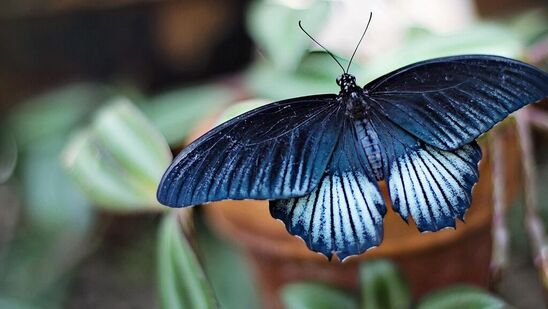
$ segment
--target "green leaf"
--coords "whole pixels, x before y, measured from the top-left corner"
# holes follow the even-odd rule
[[[360,267],[361,292],[362,302],[362,308],[367,309],[375,309],[379,308],[386,309],[409,308],[411,304],[411,299],[409,291],[406,284],[394,265],[390,262],[385,260],[374,260],[365,262]]]
[[[417,307],[419,309],[458,309],[462,308],[477,309],[482,309],[511,308],[504,301],[492,295],[481,289],[475,287],[461,285],[463,286],[455,286],[436,291],[428,295],[421,300]]]
[[[56,231],[47,230],[34,226],[27,226],[19,230],[17,236],[12,242],[10,248],[2,262],[2,268],[0,274],[0,290],[3,295],[8,295],[14,299],[18,299],[35,304],[40,304],[39,308],[59,308],[68,290],[74,269],[83,258],[92,251],[93,247],[90,243],[91,239],[88,233],[89,229],[78,230],[73,227],[60,228]]]
[[[358,308],[358,305],[353,296],[328,286],[316,283],[292,283],[283,287],[281,293],[281,299],[286,309],[327,309],[336,308],[343,309]]]
[[[165,216],[160,228],[158,246],[158,256],[159,288],[160,300],[163,308],[177,309],[184,308],[216,308],[216,301],[205,275],[190,245],[180,229],[175,211]],[[191,211],[188,209],[184,209],[180,211]]]
[[[19,309],[37,309],[41,307],[37,306],[36,306],[30,303],[26,300],[15,299],[7,296],[0,295],[0,308]]]
[[[329,54],[322,50],[316,50],[308,53],[300,63],[296,73],[300,75],[319,78],[330,82],[336,86],[333,86],[338,88],[335,82],[336,78],[342,73],[341,68]],[[337,59],[345,68],[348,64],[348,60],[338,56],[339,55],[334,55]],[[351,70],[355,72],[359,64],[353,62]]]
[[[407,41],[413,41],[419,39],[431,37],[431,36],[435,34],[428,28],[422,26],[416,25],[409,27],[406,31],[405,36]]]
[[[0,184],[6,182],[11,176],[15,168],[17,160],[17,146],[13,137],[8,132],[4,131],[0,131]]]
[[[112,94],[110,90],[100,85],[83,83],[81,84],[74,84],[53,90],[32,98],[19,104],[17,108],[12,112],[8,120],[9,126],[16,139],[18,146],[22,149],[33,142],[45,139],[52,135],[65,134],[81,121],[89,114],[93,107],[101,103]]]
[[[126,99],[122,98],[117,98],[97,112],[93,122],[88,129],[77,134],[69,141],[63,156],[64,166],[87,194],[90,199],[109,210],[117,210],[126,211],[130,210],[151,209],[164,210],[156,202],[156,190],[163,172],[171,160],[171,153],[168,146],[163,137],[141,112]]]
[[[311,44],[311,40],[298,28],[298,21],[301,20],[304,28],[312,35],[316,35],[324,24],[329,12],[329,4],[327,1],[317,0],[311,6],[304,8],[290,7],[279,2],[271,1],[255,1],[250,7],[248,13],[248,28],[255,41],[267,55],[274,65],[276,67],[283,71],[291,71],[295,70]]]
[[[523,49],[523,44],[520,39],[510,28],[500,24],[492,23],[478,23],[464,30],[450,34],[444,35],[423,33],[422,35],[416,35],[413,31],[400,47],[392,52],[387,53],[374,59],[365,65],[366,69],[364,78],[366,82],[408,64],[427,59],[460,54],[491,54],[515,58],[519,57]]]
[[[57,298],[56,295],[63,294],[67,287],[60,282],[68,279],[76,264],[91,251],[89,233],[92,229],[95,217],[93,210],[88,201],[74,185],[70,178],[63,172],[58,159],[60,150],[64,142],[64,135],[33,142],[28,145],[19,162],[17,175],[20,183],[23,202],[24,225],[18,229],[6,252],[6,257],[2,262],[0,277],[0,290],[22,299],[46,299]]]
[[[96,137],[98,142],[111,154],[113,159],[117,161],[129,174],[142,180],[144,184],[155,189],[159,182],[164,170],[171,161],[171,153],[169,147],[160,133],[139,110],[132,105],[130,101],[122,98],[119,98],[114,100],[104,108],[98,112],[91,129]]]
[[[246,85],[257,97],[268,98],[272,100],[280,100],[289,98],[315,94],[332,93],[338,93],[339,87],[336,83],[336,78],[342,73],[339,66],[335,62],[326,52],[315,51],[309,53],[304,57],[297,70],[293,72],[288,72],[277,69],[272,64],[262,61],[258,62],[247,71],[245,75],[245,81]],[[366,75],[362,66],[356,62],[352,62],[351,73],[356,76],[360,84],[364,83]],[[344,65],[348,62],[342,58],[337,59]]]
[[[36,303],[42,308],[52,308],[45,304],[60,304],[62,296],[66,291],[75,265],[91,252],[94,246],[90,244],[90,234],[94,221],[93,209],[64,173],[58,163],[58,153],[62,143],[61,139],[55,143],[51,140],[43,140],[42,145],[34,143],[25,156],[21,159],[19,175],[22,188],[24,221],[21,221],[16,234],[11,240],[0,265],[0,291],[4,294]]]
[[[190,131],[207,113],[210,113],[217,108],[232,101],[234,95],[225,87],[214,85],[201,86],[188,88],[167,92],[152,98],[146,105],[142,105],[143,113],[149,118],[153,125],[157,127],[166,139],[169,145],[176,146],[180,146]]]
[[[59,307],[61,297],[65,294],[71,270],[94,247],[89,244],[89,232],[93,226],[95,215],[89,201],[84,197],[63,170],[59,161],[59,156],[68,136],[68,132],[84,118],[92,106],[100,102],[109,93],[103,87],[89,84],[79,84],[65,87],[34,98],[20,105],[8,119],[7,125],[17,144],[19,152],[14,184],[20,184],[21,202],[21,220],[16,233],[5,251],[5,257],[0,265],[0,289],[3,294],[18,299],[30,300],[44,308]]]
[[[203,216],[199,216],[196,232],[197,240],[199,246],[205,269],[221,308],[260,308],[259,294],[259,288],[256,283],[251,272],[251,266],[243,252],[237,248],[231,243],[218,237],[208,229],[205,225]]]
[[[275,69],[271,64],[264,62],[258,62],[250,70],[246,72],[245,78],[245,82],[248,88],[252,91],[255,96],[270,99],[274,101],[314,94],[329,93],[335,93],[338,88],[335,82],[336,75],[330,80],[321,77],[301,75],[294,73],[290,73]]]
[[[17,189],[14,182],[0,185],[0,257],[0,264],[2,264],[2,258],[5,252],[9,249],[9,245],[15,233],[17,225],[20,223],[19,216],[20,218],[21,207],[20,198],[17,193]]]
[[[128,177],[121,169],[114,160],[108,156],[91,132],[88,130],[82,131],[74,135],[67,145],[63,155],[63,162],[65,167],[76,182],[86,194],[90,200],[107,210],[122,211],[126,210],[131,211],[157,203],[151,193],[140,184],[138,180],[132,177]]]
[[[510,24],[515,33],[527,44],[532,44],[538,41],[540,41],[548,35],[548,11],[545,9],[535,9],[526,11],[514,17]]]
[[[93,211],[88,201],[65,173],[59,161],[59,155],[65,141],[65,135],[52,136],[39,142],[36,141],[26,147],[26,152],[21,155],[18,167],[18,173],[22,186],[24,209],[32,224],[47,230],[65,229],[70,227],[76,230],[85,230],[92,222]]]

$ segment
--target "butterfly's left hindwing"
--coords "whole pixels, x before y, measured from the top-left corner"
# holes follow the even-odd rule
[[[305,195],[315,189],[323,175],[339,134],[342,113],[333,95],[319,95],[288,100],[269,104],[232,119],[209,132],[192,143],[177,156],[164,175],[158,188],[157,197],[162,204],[174,207],[183,207],[226,199],[279,199]]]
[[[310,249],[323,254],[330,258],[335,253],[341,260],[351,255],[359,254],[374,246],[380,245],[383,235],[383,220],[386,210],[384,201],[374,176],[373,169],[365,154],[364,149],[360,142],[362,131],[358,131],[349,119],[340,124],[344,127],[337,140],[337,145],[324,175],[318,187],[311,193],[302,197],[269,202],[272,216],[283,221],[291,234],[301,237]]]

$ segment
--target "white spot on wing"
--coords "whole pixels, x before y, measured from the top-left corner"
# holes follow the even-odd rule
[[[384,200],[377,186],[377,184],[370,181],[363,175],[358,176],[360,186],[366,198],[370,197],[372,199],[367,201],[370,210],[373,217],[373,220],[377,223],[382,222],[383,216],[380,212],[378,206],[384,204]]]
[[[321,184],[318,196],[318,201],[315,206],[314,204],[308,206],[307,208],[313,208],[309,211],[314,211],[313,217],[311,218],[312,222],[311,224],[312,230],[310,231],[312,238],[312,242],[318,242],[320,235],[323,231],[321,230],[322,226],[322,220],[325,220],[322,215],[323,211],[326,207],[330,207],[330,200],[329,196],[326,197],[327,190],[330,184],[330,177],[325,177]]]
[[[350,206],[355,208],[357,212],[357,217],[360,224],[360,229],[361,228],[359,233],[366,235],[367,234],[371,234],[371,228],[374,223],[368,213],[366,207],[366,203],[364,199],[363,193],[360,188],[354,177],[350,177],[350,185],[351,189],[354,193],[353,197],[354,197],[353,203],[350,203]]]
[[[343,212],[347,214],[345,198],[342,188],[342,183],[340,177],[333,177],[333,200],[335,201],[333,209],[333,228],[335,232],[335,246],[339,248],[344,247],[344,237],[349,235],[342,225],[341,219],[342,217],[344,221]]]
[[[356,236],[358,237],[360,243],[364,242],[364,222],[360,218],[360,209],[354,206],[358,204],[355,197],[359,195],[359,192],[355,192],[355,188],[352,184],[354,183],[354,179],[353,179],[348,172],[347,174],[343,175],[343,184],[345,188],[350,214],[349,214],[354,224],[356,232]],[[345,223],[350,225],[350,222]]]
[[[437,171],[432,171],[432,169],[426,166],[426,161],[419,161],[417,165],[419,167],[424,178],[423,182],[429,187],[425,188],[427,193],[428,199],[433,210],[433,212],[437,219],[441,218],[441,216],[452,216],[452,214],[444,196],[438,185],[439,181],[438,180]],[[427,155],[427,153],[421,150],[420,156],[423,157]],[[435,179],[429,179],[429,177],[433,177]]]
[[[409,160],[406,161],[407,171],[408,172],[407,177],[403,177],[410,182],[406,185],[408,196],[412,197],[407,199],[409,204],[408,206],[413,216],[417,220],[423,220],[428,221],[431,225],[431,219],[428,213],[428,205],[422,192],[421,187],[420,181],[417,176],[415,169],[412,165],[412,162],[416,160],[416,154],[411,154],[413,155],[409,155]]]
[[[312,215],[313,205],[311,205],[317,197],[317,192],[315,191],[309,195],[308,200],[306,197],[300,198],[298,200],[296,208],[293,214],[293,220],[297,219],[300,220],[306,231],[308,231],[309,223],[311,219]]]

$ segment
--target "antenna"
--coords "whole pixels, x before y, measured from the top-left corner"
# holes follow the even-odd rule
[[[357,51],[367,31],[371,21],[372,17],[372,12],[370,12],[369,20],[368,21],[365,29],[354,51],[351,57],[347,67],[346,71],[347,73],[349,69],[355,54],[356,54]]]
[[[331,52],[321,44],[317,41],[303,28],[300,19],[298,23],[298,24],[301,30],[313,41],[325,50],[336,62],[341,68],[343,71],[343,73],[347,73],[346,72],[341,64]]]

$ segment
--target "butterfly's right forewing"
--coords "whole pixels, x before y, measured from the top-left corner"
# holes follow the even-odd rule
[[[371,108],[384,115],[399,126],[419,139],[435,147],[446,150],[455,150],[473,141],[511,113],[528,104],[542,99],[548,96],[548,73],[530,65],[511,59],[496,56],[482,55],[462,55],[428,60],[410,65],[389,73],[367,84],[364,88],[371,101]]]
[[[309,193],[317,186],[324,172],[339,133],[342,113],[334,95],[320,95],[294,99],[273,103],[254,110],[228,121],[199,138],[180,153],[165,173],[158,190],[157,197],[162,204],[174,207],[183,207],[226,199],[278,199],[299,196]]]

